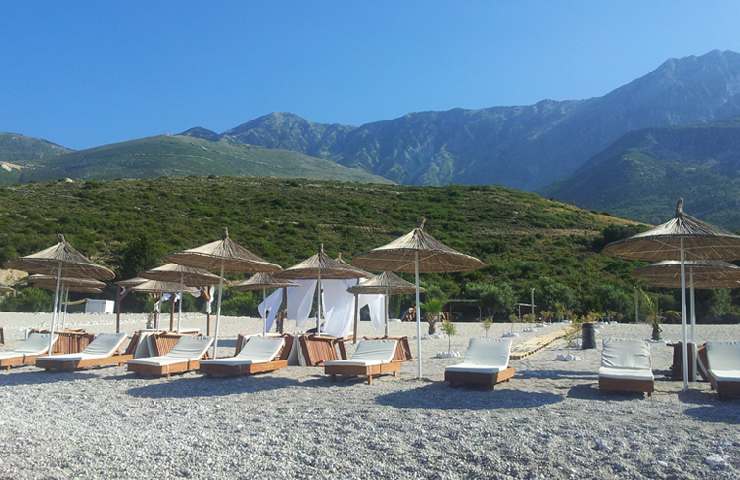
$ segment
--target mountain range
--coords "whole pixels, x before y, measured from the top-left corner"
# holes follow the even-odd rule
[[[312,122],[291,113],[271,113],[219,133],[199,126],[175,136],[158,136],[74,152],[44,141],[8,149],[0,136],[0,183],[69,177],[82,178],[148,177],[159,175],[254,175],[293,176],[374,182],[381,181],[424,185],[459,184],[499,184],[520,189],[537,191],[587,207],[631,216],[651,222],[670,210],[677,196],[687,196],[687,202],[728,226],[740,227],[740,220],[727,213],[736,206],[731,197],[734,172],[728,163],[736,146],[729,142],[717,161],[715,145],[708,145],[713,134],[723,136],[735,128],[733,118],[740,118],[740,53],[715,50],[703,55],[668,60],[653,71],[602,96],[580,100],[543,100],[533,105],[411,113],[395,119],[379,121],[356,126]],[[666,193],[645,196],[641,187],[661,178]],[[687,175],[697,167],[702,173],[700,190],[714,192],[699,199],[697,175]],[[662,172],[668,164],[685,169],[684,177]],[[646,137],[657,138],[657,144],[648,148]],[[635,164],[635,151],[648,149]],[[723,166],[708,168],[712,160]],[[721,199],[716,192],[727,191]]]
[[[626,134],[588,162],[569,178],[548,188],[542,193],[592,209],[603,210],[652,223],[660,223],[672,214],[677,197],[684,196],[690,212],[711,222],[735,228],[740,227],[740,119],[730,121],[680,127],[653,128],[637,130]]]

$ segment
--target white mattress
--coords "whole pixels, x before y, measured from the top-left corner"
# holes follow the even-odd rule
[[[740,382],[740,369],[732,370],[723,370],[711,369],[710,371],[715,380],[719,382]]]
[[[354,358],[347,360],[332,360],[324,362],[324,366],[362,366],[366,367],[369,366],[380,365],[384,363],[388,363],[391,361],[385,362],[378,360],[374,360],[370,359],[366,360],[355,360]]]
[[[654,381],[654,377],[652,371],[648,369],[620,368],[609,367],[599,367],[599,377],[602,378],[618,380],[631,380],[650,381]]]
[[[132,360],[127,363],[130,364],[134,364],[156,366],[163,366],[181,363],[187,362],[188,359],[179,358],[175,358],[167,356],[160,356],[158,357],[152,357],[141,359]]]
[[[480,365],[467,362],[463,362],[458,364],[452,365],[445,368],[445,371],[463,373],[470,373],[487,374],[492,375],[500,372],[506,369],[506,366]]]

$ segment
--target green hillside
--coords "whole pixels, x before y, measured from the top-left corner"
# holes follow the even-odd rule
[[[688,212],[698,217],[734,230],[740,230],[740,120],[703,125],[640,130],[627,134],[593,159],[568,179],[546,190],[544,194],[588,208],[602,210],[652,223],[660,223],[672,214],[677,197],[685,197]]]
[[[480,257],[489,267],[474,273],[423,276],[431,292],[451,298],[484,298],[500,318],[505,318],[513,303],[529,299],[529,288],[536,288],[537,303],[546,309],[554,310],[556,302],[579,311],[600,310],[631,311],[633,286],[628,277],[629,264],[594,253],[603,245],[602,231],[609,228],[610,236],[635,226],[626,220],[594,214],[531,194],[498,187],[412,187],[299,180],[203,177],[37,184],[0,188],[0,261],[36,251],[53,243],[57,232],[63,232],[76,247],[119,271],[127,267],[122,252],[145,236],[160,255],[201,244],[219,237],[224,226],[228,226],[233,238],[267,259],[288,266],[314,253],[322,242],[331,255],[343,254],[345,258],[378,246],[410,230],[424,214],[429,232],[450,246]]]
[[[344,167],[333,162],[290,151],[263,148],[234,143],[226,139],[215,142],[189,136],[154,136],[73,152],[38,163],[36,167],[23,170],[20,180],[24,182],[51,180],[63,178],[82,179],[151,178],[162,176],[212,175],[221,176],[260,176],[314,178],[348,181],[390,183],[384,179],[359,169]]]
[[[71,151],[67,148],[60,146],[45,140],[14,133],[0,132],[0,164],[5,163],[20,165],[32,165],[39,162]]]

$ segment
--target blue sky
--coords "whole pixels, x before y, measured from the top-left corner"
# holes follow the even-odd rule
[[[278,1],[73,1],[4,1],[0,23],[0,130],[42,137],[76,149],[160,133],[175,133],[198,124],[219,132],[271,111],[292,111],[311,120],[354,124],[396,117],[408,112],[534,103],[544,98],[562,99],[598,96],[653,69],[668,58],[704,53],[715,48],[740,51],[740,2],[730,1],[437,1]]]

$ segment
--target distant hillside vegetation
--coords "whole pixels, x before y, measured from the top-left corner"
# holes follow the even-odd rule
[[[217,239],[226,225],[234,239],[269,260],[287,267],[315,253],[321,243],[333,257],[341,252],[346,259],[390,241],[414,227],[423,215],[428,219],[427,228],[431,234],[452,247],[481,258],[488,266],[476,272],[444,275],[423,275],[423,281],[433,296],[484,299],[484,311],[506,320],[515,302],[528,300],[531,287],[536,289],[536,300],[541,309],[612,310],[627,313],[632,311],[633,283],[629,277],[630,263],[597,254],[606,238],[635,231],[636,225],[622,219],[594,214],[560,202],[548,201],[536,195],[498,187],[407,187],[394,185],[225,177],[192,177],[149,180],[90,181],[31,184],[0,188],[0,262],[49,246],[60,231],[82,251],[120,271],[124,249],[145,236],[161,255]],[[661,305],[670,305],[669,300],[661,300]]]

